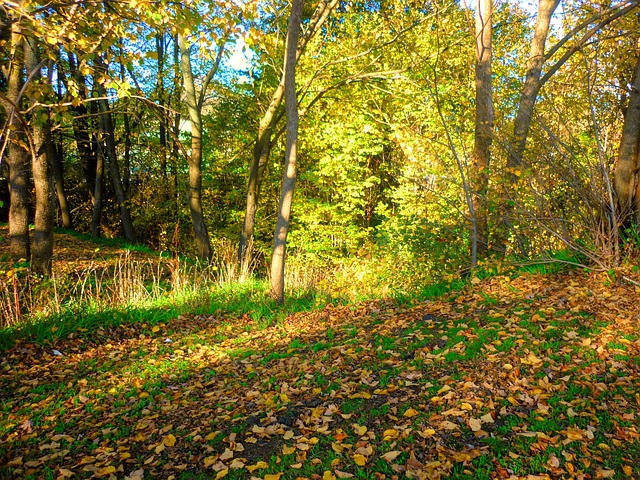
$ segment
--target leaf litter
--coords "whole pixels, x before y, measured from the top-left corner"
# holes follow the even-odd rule
[[[380,301],[292,315],[280,324],[261,329],[249,318],[182,316],[164,325],[136,324],[101,330],[86,338],[59,339],[55,349],[22,341],[3,354],[1,368],[0,472],[16,477],[89,478],[260,478],[267,479],[398,478],[636,478],[640,456],[639,407],[640,296],[637,287],[594,274],[573,272],[551,276],[494,277],[438,299],[406,307]]]

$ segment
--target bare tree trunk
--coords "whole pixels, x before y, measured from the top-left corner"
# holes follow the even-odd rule
[[[123,185],[117,156],[115,138],[115,128],[111,111],[104,87],[98,82],[96,82],[96,88],[101,100],[97,102],[100,109],[100,120],[106,148],[105,156],[108,160],[108,167],[120,211],[123,230],[125,239],[131,243],[136,243],[136,238],[128,204],[125,190]],[[99,55],[96,59],[96,67],[97,72],[106,71],[106,67]]]
[[[259,197],[261,177],[268,160],[272,144],[272,137],[275,125],[278,119],[277,112],[282,102],[285,92],[285,73],[283,72],[279,83],[272,95],[269,105],[260,122],[258,131],[249,168],[250,176],[247,189],[247,206],[239,243],[238,258],[241,262],[247,247],[254,234],[255,218]],[[325,22],[331,12],[338,5],[338,0],[332,0],[328,2],[321,0],[308,24],[304,35],[296,49],[296,61],[301,56],[309,41]]]
[[[22,88],[24,72],[23,39],[21,24],[18,20],[12,23],[11,40],[11,60],[8,78],[7,98],[10,103],[6,105],[9,129],[9,151],[7,159],[9,170],[9,190],[10,194],[9,207],[9,239],[11,256],[16,260],[30,258],[29,222],[28,214],[29,196],[29,151],[24,147],[27,143],[25,128],[20,112],[21,97],[20,92]]]
[[[255,147],[260,147],[260,151],[258,161],[251,161],[248,185],[247,201],[245,217],[239,244],[238,255],[238,260],[242,261],[248,247],[248,243],[252,241],[253,234],[255,226],[255,220],[260,190],[260,179],[262,178],[264,170],[267,164],[271,147],[271,132],[267,132],[265,136],[265,141],[260,144],[256,143]]]
[[[538,13],[531,45],[526,75],[521,94],[520,101],[514,125],[514,134],[508,154],[507,166],[511,183],[516,183],[522,164],[522,160],[531,124],[534,108],[541,85],[540,79],[545,58],[544,52],[551,18],[560,1],[561,0],[539,0]]]
[[[619,154],[616,164],[614,182],[619,212],[619,217],[623,220],[623,225],[628,226],[631,219],[636,225],[640,225],[640,185],[638,179],[638,174],[640,150],[640,56],[638,56],[635,67],[632,86],[629,96],[629,101],[625,114]]]
[[[64,186],[64,153],[63,134],[60,130],[52,144],[52,164],[54,180],[54,184],[62,221],[63,228],[73,229],[72,219]],[[59,102],[63,99],[62,76],[59,65],[61,64],[60,52],[58,52],[57,85],[57,98]],[[51,60],[49,66],[48,80],[51,85],[54,71],[52,67],[53,63]]]
[[[165,102],[164,77],[165,51],[165,34],[163,30],[156,35],[156,47],[158,66],[158,70],[156,82],[157,96],[158,105],[164,108]],[[163,114],[159,121],[160,164],[160,167],[163,178],[166,178],[167,174],[167,140],[166,135],[167,123]]]
[[[492,0],[477,0],[475,29],[476,41],[476,67],[475,71],[476,91],[476,116],[474,146],[472,158],[473,166],[472,180],[474,193],[473,197],[475,217],[475,238],[472,234],[472,259],[477,258],[477,254],[485,254],[488,249],[488,218],[487,199],[489,179],[490,158],[490,150],[493,133],[494,113],[492,91]]]
[[[62,141],[60,139],[55,149],[55,153],[52,157],[52,165],[55,184],[55,189],[61,216],[63,227],[67,229],[73,229],[73,224],[65,190],[64,185],[63,149]]]
[[[105,158],[103,145],[99,137],[96,140],[96,167],[94,177],[93,207],[92,216],[91,233],[93,238],[100,238],[100,231],[102,208],[103,176],[104,178],[104,160]],[[102,128],[99,128],[101,134]]]
[[[278,216],[274,234],[274,243],[271,264],[271,296],[281,305],[284,301],[284,277],[286,246],[286,241],[290,225],[292,203],[297,174],[296,170],[298,130],[298,111],[295,72],[297,60],[297,47],[302,18],[303,0],[293,0],[290,15],[285,53],[284,75],[285,83],[286,132],[286,140],[284,174]]]
[[[202,189],[202,129],[201,110],[199,106],[191,68],[190,49],[183,35],[178,36],[181,58],[181,66],[189,116],[191,124],[191,153],[188,159],[189,180],[187,194],[187,198],[190,210],[198,255],[203,260],[210,261],[212,257],[210,242],[203,212],[201,195]]]
[[[52,153],[51,124],[47,110],[37,108],[39,99],[33,92],[29,101],[34,108],[32,122],[32,166],[36,203],[34,225],[34,239],[31,260],[31,268],[34,273],[47,276],[51,274],[51,266],[53,251],[54,192],[53,185],[53,173],[51,163]],[[33,82],[44,81],[40,71],[41,67],[38,56],[36,38],[32,37],[24,40],[25,64]],[[39,116],[46,116],[46,120],[40,121]]]

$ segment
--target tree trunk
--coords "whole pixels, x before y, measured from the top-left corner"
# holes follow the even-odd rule
[[[158,66],[156,84],[158,105],[162,108],[164,113],[165,98],[164,81],[165,33],[162,31],[156,35],[156,47]],[[160,164],[161,175],[166,179],[167,173],[167,144],[166,133],[167,123],[163,114],[159,121]]]
[[[475,70],[476,92],[476,114],[474,147],[472,159],[473,165],[472,181],[474,194],[473,198],[475,218],[475,230],[472,234],[472,258],[477,258],[477,254],[485,254],[488,249],[488,219],[487,198],[489,178],[490,158],[490,150],[493,133],[494,113],[492,93],[492,0],[477,0],[475,29],[476,41],[476,66]]]
[[[96,140],[96,167],[94,175],[93,209],[92,214],[91,234],[93,238],[100,238],[100,231],[102,207],[102,198],[104,169],[104,162],[105,158],[103,145],[99,137]],[[99,128],[100,134],[102,129],[103,128]]]
[[[55,189],[61,216],[63,227],[67,229],[73,229],[73,224],[71,215],[64,186],[63,148],[61,137],[55,149],[55,153],[52,157],[52,165],[55,184]]]
[[[136,238],[126,196],[120,173],[115,143],[114,125],[108,101],[105,97],[106,93],[102,87],[98,87],[99,95],[104,98],[98,101],[101,113],[100,119],[104,136],[105,151],[109,170],[116,197],[120,210],[122,224],[125,239],[131,243],[136,243]]]
[[[125,190],[123,185],[117,156],[115,138],[115,128],[111,111],[106,95],[106,91],[100,83],[96,81],[96,88],[101,100],[97,102],[100,109],[100,121],[104,137],[104,141],[106,147],[105,151],[110,175],[118,204],[120,209],[122,225],[125,239],[131,243],[136,243],[136,238],[128,204]],[[96,60],[96,72],[106,71],[106,67],[99,56]]]
[[[507,167],[512,185],[516,183],[522,167],[522,160],[532,120],[534,108],[541,85],[540,81],[542,69],[545,59],[545,46],[549,30],[550,20],[560,0],[539,0],[538,13],[531,45],[525,81],[522,88],[520,101],[514,125],[513,137],[508,154]]]
[[[31,133],[33,145],[32,160],[32,167],[35,190],[35,200],[34,239],[31,260],[31,268],[34,273],[46,276],[50,276],[53,250],[54,191],[53,186],[52,151],[51,124],[47,110],[37,107],[39,101],[36,93],[31,93],[30,102],[33,109],[33,113]],[[23,42],[24,46],[25,64],[35,86],[41,81],[45,81],[40,72],[41,68],[38,56],[36,38],[32,37]],[[38,118],[45,116],[45,121]]]
[[[7,159],[7,163],[9,170],[9,231],[10,253],[14,260],[22,259],[26,260],[30,258],[29,222],[28,214],[29,196],[29,152],[26,146],[27,142],[24,123],[20,113],[20,106],[21,102],[20,93],[22,88],[24,72],[23,39],[21,23],[15,20],[12,24],[11,37],[11,60],[8,78],[7,93],[8,104],[4,105],[7,112],[9,137],[9,149]]]
[[[286,246],[286,241],[290,225],[292,203],[296,178],[297,147],[298,133],[298,111],[295,74],[297,59],[296,54],[302,16],[303,0],[293,0],[289,22],[285,52],[284,76],[285,82],[286,140],[284,174],[277,221],[274,233],[274,243],[271,264],[271,296],[281,305],[284,301],[284,277]]]
[[[498,250],[505,254],[507,250],[507,238],[513,227],[512,217],[514,213],[514,202],[517,195],[516,186],[523,167],[523,157],[530,128],[537,96],[542,85],[540,81],[542,69],[545,59],[545,46],[549,30],[550,20],[560,0],[539,0],[538,12],[529,54],[528,65],[525,80],[521,92],[520,100],[514,124],[514,134],[508,147],[506,168],[507,176],[506,194],[502,207],[502,229],[498,234],[495,242]],[[528,250],[525,237],[518,236],[517,241],[520,255],[526,257]]]
[[[257,161],[251,161],[248,185],[247,202],[245,217],[239,244],[238,255],[238,261],[242,261],[250,242],[252,242],[257,208],[260,190],[260,179],[262,178],[264,170],[267,164],[271,148],[271,139],[272,133],[270,130],[265,136],[265,140],[260,144],[256,143],[256,147],[260,147],[259,157]],[[254,157],[257,152],[254,151]]]
[[[191,66],[190,49],[183,35],[178,36],[181,58],[181,66],[189,116],[191,125],[191,155],[187,158],[189,174],[189,180],[187,194],[187,198],[190,210],[198,254],[202,260],[211,261],[212,253],[207,229],[203,214],[201,193],[202,189],[202,127],[201,112],[195,88]]]
[[[628,226],[631,219],[636,226],[640,224],[640,184],[638,180],[638,176],[640,149],[640,56],[639,54],[635,67],[632,86],[629,96],[629,102],[624,117],[624,121],[619,153],[615,169],[614,183],[619,211],[619,217],[622,221],[623,226]]]

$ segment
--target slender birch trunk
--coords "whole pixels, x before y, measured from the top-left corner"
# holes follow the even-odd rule
[[[285,88],[286,126],[286,140],[284,174],[278,216],[274,234],[274,243],[271,264],[271,296],[281,305],[284,301],[284,277],[286,246],[286,241],[290,225],[292,204],[297,172],[296,171],[298,131],[298,111],[295,74],[297,59],[296,53],[302,17],[303,0],[293,0],[292,4],[287,36],[284,70]]]

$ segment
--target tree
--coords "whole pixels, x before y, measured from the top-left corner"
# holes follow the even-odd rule
[[[289,230],[291,218],[291,210],[297,173],[298,109],[296,86],[296,68],[298,45],[298,39],[302,20],[303,0],[293,0],[290,14],[285,51],[284,71],[286,122],[286,141],[284,173],[277,221],[274,234],[274,240],[271,264],[271,296],[281,305],[284,301],[284,277],[286,246],[286,241]]]
[[[23,20],[21,10],[23,2],[19,2],[16,10],[10,11],[9,20],[11,24],[11,38],[8,73],[8,84],[6,100],[2,102],[6,111],[9,131],[9,150],[7,158],[9,177],[10,206],[9,211],[9,233],[10,249],[12,257],[17,260],[30,258],[29,221],[28,215],[29,195],[29,142],[27,134],[27,125],[21,114],[21,107],[22,102],[21,93],[24,81],[25,72],[23,42]]]
[[[178,42],[180,50],[181,68],[188,112],[191,126],[191,152],[187,159],[189,174],[187,196],[199,258],[210,262],[212,255],[212,251],[202,206],[202,160],[203,156],[202,137],[203,133],[202,120],[202,110],[207,89],[219,67],[224,51],[226,38],[219,47],[215,61],[207,73],[199,94],[196,92],[190,54],[191,48],[183,33],[178,33]]]
[[[252,240],[255,226],[255,218],[259,199],[261,178],[268,161],[272,146],[272,137],[279,117],[279,111],[285,91],[285,72],[283,71],[279,82],[272,95],[267,108],[260,121],[249,169],[249,176],[247,190],[246,210],[239,242],[238,257],[241,262],[244,257],[248,246]],[[332,0],[328,2],[321,0],[314,12],[307,26],[302,39],[296,49],[296,63],[303,53],[308,43],[322,26],[338,3],[338,0]]]
[[[46,98],[51,96],[51,87],[41,73],[41,64],[39,60],[37,37],[30,34],[23,42],[25,63],[31,82],[29,90],[29,97],[32,110],[31,126],[32,150],[32,168],[35,191],[35,203],[34,236],[31,260],[31,268],[34,273],[47,276],[51,273],[51,261],[53,253],[53,237],[54,195],[53,182],[51,124],[49,112],[39,106],[39,100],[41,96]]]
[[[474,147],[472,156],[473,168],[473,214],[472,218],[473,230],[471,238],[472,244],[472,265],[475,266],[478,253],[483,254],[488,250],[487,195],[488,191],[490,158],[490,149],[492,141],[494,116],[492,86],[492,0],[477,0],[476,5],[475,37],[476,41],[476,63],[475,72],[476,94],[476,113]]]
[[[618,158],[615,169],[615,178],[614,182],[619,212],[619,216],[622,220],[624,225],[628,225],[630,220],[637,227],[640,223],[640,185],[638,181],[638,172],[640,165],[640,49],[636,49],[637,58],[632,81],[632,86],[628,95],[629,99],[624,115],[624,121]]]

